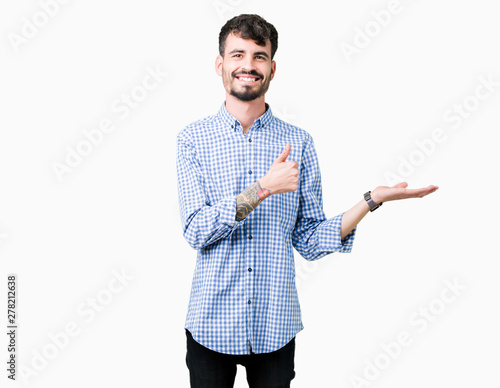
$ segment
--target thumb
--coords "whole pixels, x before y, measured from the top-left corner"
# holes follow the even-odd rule
[[[278,163],[283,162],[286,160],[289,155],[291,148],[290,143],[287,143],[282,153],[275,159],[274,163]]]
[[[407,182],[401,182],[397,184],[391,187],[395,188],[405,188],[409,185],[408,184]]]

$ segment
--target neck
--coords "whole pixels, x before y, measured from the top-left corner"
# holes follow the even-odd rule
[[[266,111],[264,95],[252,101],[246,102],[240,100],[229,94],[226,94],[226,101],[225,105],[228,112],[236,118],[241,124],[243,128],[243,132],[247,133],[250,127],[258,117],[262,116]]]

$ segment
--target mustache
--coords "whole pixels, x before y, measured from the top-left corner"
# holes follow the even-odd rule
[[[258,77],[261,79],[265,78],[263,76],[263,75],[254,70],[250,70],[252,71],[242,71],[235,73],[232,74],[232,76],[233,78],[237,76],[244,75],[253,75]]]

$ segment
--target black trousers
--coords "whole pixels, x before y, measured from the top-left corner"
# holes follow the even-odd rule
[[[185,328],[187,341],[186,363],[190,373],[191,388],[233,388],[238,364],[243,365],[246,370],[246,376],[250,388],[289,388],[291,380],[295,377],[294,367],[295,337],[285,346],[273,352],[260,354],[240,355],[232,355],[216,352],[205,347],[194,340],[190,332]]]

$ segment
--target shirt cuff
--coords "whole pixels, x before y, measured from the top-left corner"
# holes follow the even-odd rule
[[[322,251],[346,253],[351,252],[355,237],[357,226],[347,235],[341,240],[341,226],[342,218],[344,213],[342,213],[325,221],[318,232],[319,246]]]
[[[220,208],[220,219],[222,223],[228,226],[231,231],[235,230],[237,228],[245,223],[247,217],[240,221],[236,221],[236,196],[228,197],[223,199],[219,202]]]
[[[339,252],[343,253],[347,253],[351,252],[355,237],[357,228],[357,224],[352,231],[346,235],[341,241],[342,247]],[[342,219],[343,213],[340,215]]]

